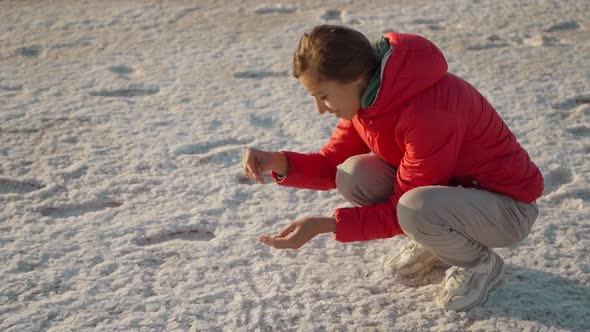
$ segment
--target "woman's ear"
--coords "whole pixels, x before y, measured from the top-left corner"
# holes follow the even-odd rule
[[[368,85],[369,80],[366,76],[365,74],[360,74],[354,82],[357,86],[359,86],[362,91],[364,91]]]
[[[360,74],[355,80],[354,82],[360,84],[364,83],[366,80],[367,82],[366,75],[364,74]]]

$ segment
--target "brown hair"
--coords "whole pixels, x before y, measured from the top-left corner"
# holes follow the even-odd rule
[[[293,60],[293,77],[298,78],[309,69],[317,81],[329,80],[336,80],[342,82],[350,82],[358,79],[360,75],[370,76],[379,66],[379,62],[369,40],[360,32],[346,27],[333,25],[320,25],[312,29],[309,33],[305,33],[301,38]]]

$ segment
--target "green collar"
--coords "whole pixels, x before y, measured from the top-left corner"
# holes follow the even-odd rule
[[[378,93],[380,85],[381,75],[381,64],[378,69],[374,72],[370,80],[366,89],[361,98],[361,107],[366,108],[370,107],[374,102]],[[391,48],[389,40],[383,37],[376,41],[373,45],[374,50],[378,58],[380,63],[383,59],[385,55]]]

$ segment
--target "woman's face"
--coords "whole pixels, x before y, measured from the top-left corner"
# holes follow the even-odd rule
[[[332,80],[317,81],[314,77],[305,71],[298,79],[304,87],[315,99],[317,109],[320,114],[327,112],[334,114],[336,117],[351,120],[356,114],[360,108],[361,104],[361,97],[365,87],[364,81],[360,78],[358,80],[348,83],[344,83]]]

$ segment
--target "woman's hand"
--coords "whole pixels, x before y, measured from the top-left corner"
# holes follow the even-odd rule
[[[245,174],[250,178],[254,179],[260,183],[264,183],[264,175],[266,172],[273,171],[281,175],[285,176],[287,171],[287,158],[282,152],[272,152],[264,151],[253,148],[249,148],[244,152],[243,159],[243,165]]]
[[[298,249],[317,235],[323,233],[336,232],[336,223],[335,218],[303,218],[292,223],[275,236],[268,236],[264,235],[259,237],[258,241],[278,249]]]

